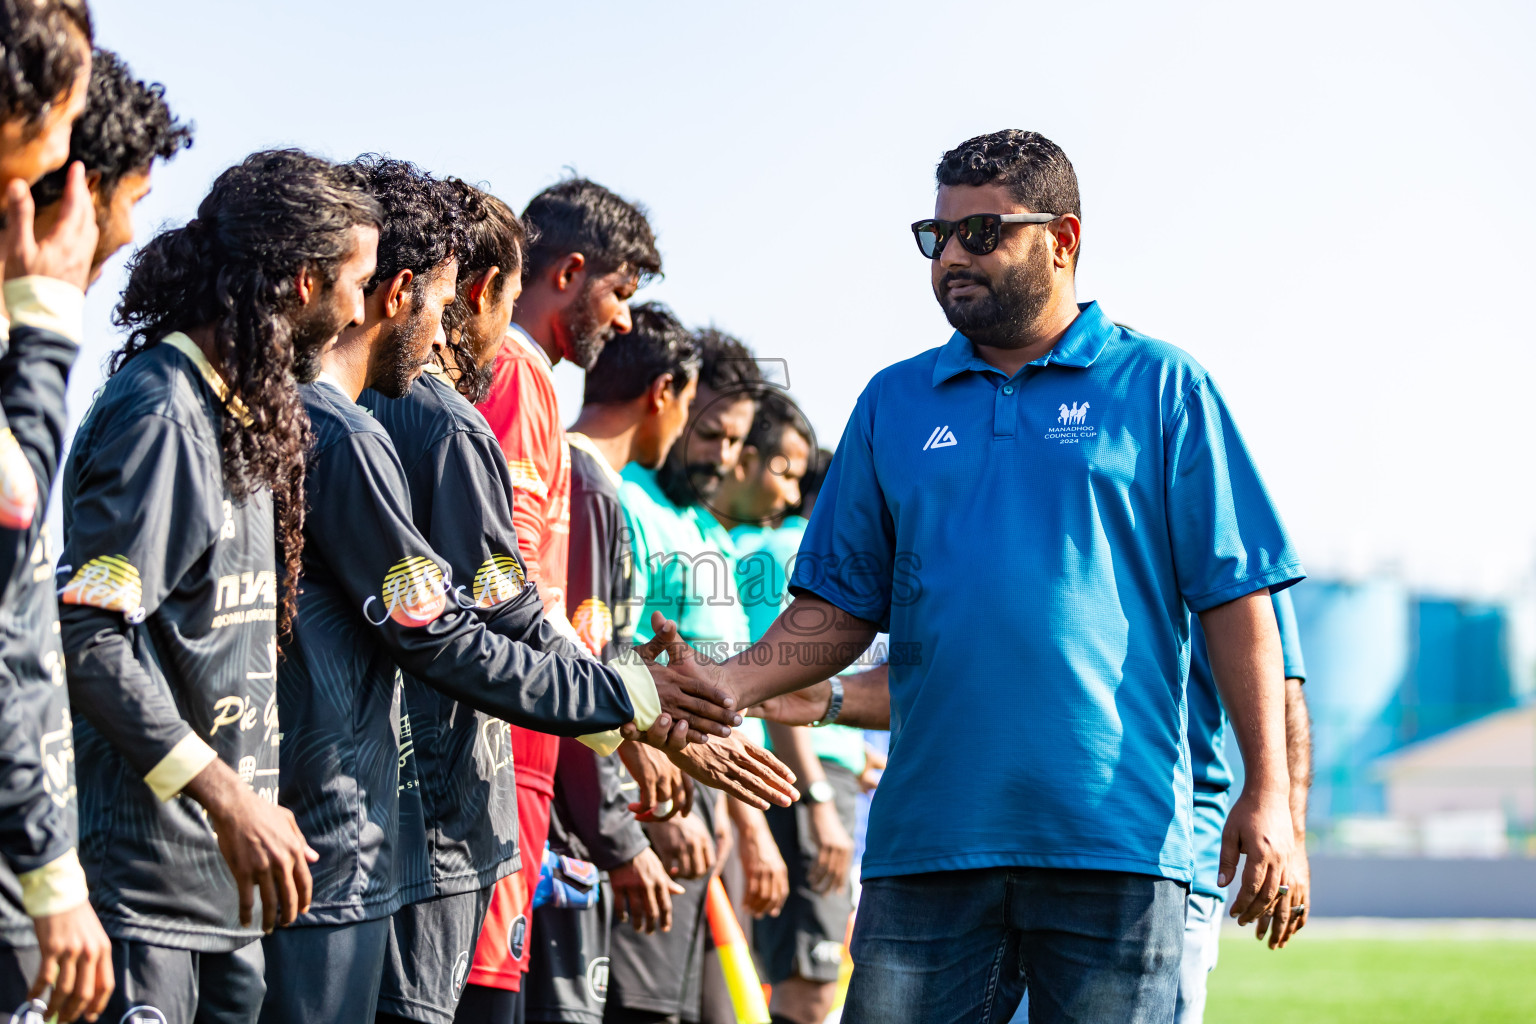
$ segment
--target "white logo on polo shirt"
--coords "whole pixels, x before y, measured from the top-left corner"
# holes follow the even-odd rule
[[[923,447],[924,451],[957,445],[958,441],[947,424],[935,429]]]
[[[1079,402],[1073,401],[1070,406],[1062,402],[1058,407],[1057,426],[1049,427],[1043,439],[1063,444],[1074,444],[1096,436],[1097,428],[1086,423],[1091,404],[1087,401]]]

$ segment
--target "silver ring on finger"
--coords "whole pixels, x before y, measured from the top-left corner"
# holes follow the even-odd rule
[[[1305,914],[1307,910],[1307,904],[1299,904],[1290,908],[1290,912],[1292,916],[1301,916]]]
[[[1278,887],[1276,894],[1278,896],[1284,896],[1288,894],[1289,890],[1289,886],[1283,884]]]

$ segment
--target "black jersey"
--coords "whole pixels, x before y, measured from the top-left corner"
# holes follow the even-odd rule
[[[400,399],[389,399],[369,389],[358,400],[389,433],[406,475],[414,524],[459,581],[470,581],[469,598],[477,608],[490,608],[516,598],[533,605],[512,522],[510,475],[498,441],[483,417],[441,374],[427,373]],[[512,750],[505,722],[464,706],[414,676],[405,675],[403,693],[414,753],[410,767],[416,771],[425,819],[426,863],[433,895],[449,895],[480,888],[517,869],[518,820]],[[564,639],[556,639],[556,650],[572,653]],[[537,643],[543,633],[531,633],[522,638]],[[509,616],[496,622],[524,621]]]
[[[306,544],[294,638],[280,668],[279,692],[284,724],[282,802],[293,810],[308,841],[322,856],[313,869],[316,893],[306,923],[333,924],[372,919],[392,913],[413,893],[403,893],[397,854],[399,819],[400,754],[397,667],[449,698],[506,721],[560,735],[586,735],[628,723],[635,713],[620,673],[589,658],[566,657],[533,589],[518,586],[516,558],[489,556],[468,581],[455,582],[454,566],[434,549],[413,521],[410,484],[388,434],[377,421],[334,385],[323,381],[300,387],[316,439],[306,462]],[[418,754],[424,745],[414,718],[412,742]],[[528,643],[511,643],[504,635],[527,637]]]
[[[573,626],[586,644],[604,660],[610,660],[632,644],[638,605],[635,601],[632,550],[618,487],[623,480],[585,435],[571,431],[567,436],[571,453],[571,514],[567,596]]]
[[[266,799],[276,801],[279,735],[275,693],[276,568],[272,498],[264,489],[237,501],[224,479],[221,445],[222,417],[243,414],[212,366],[186,335],[171,334],[110,377],[75,437],[64,478],[65,549],[59,566],[61,623],[75,729],[80,796],[81,852],[98,912],[109,935],[202,952],[228,952],[260,937],[259,913],[248,928],[239,925],[237,891],[202,807],[180,790],[217,756]]]
[[[77,888],[84,880],[75,864],[76,814],[73,738],[52,572],[55,554],[44,514],[58,466],[67,419],[65,401],[67,377],[77,352],[73,325],[64,328],[58,316],[40,317],[39,295],[17,292],[18,281],[6,290],[17,324],[0,360],[0,589],[0,720],[6,724],[0,732],[0,943],[16,946],[36,945],[30,913],[54,912],[83,897],[79,891],[68,901],[38,893],[40,877],[67,865]],[[46,283],[71,308],[74,320],[84,296],[62,282]]]

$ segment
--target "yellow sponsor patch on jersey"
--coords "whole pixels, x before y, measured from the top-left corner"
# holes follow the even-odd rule
[[[64,603],[89,606],[122,613],[132,621],[138,621],[142,616],[142,581],[138,570],[123,555],[94,557],[76,571],[61,593],[60,600]]]
[[[3,427],[0,431],[0,527],[16,530],[26,529],[32,523],[38,501],[37,480],[34,471],[11,430]]]
[[[381,597],[390,617],[399,625],[408,627],[423,625],[438,618],[446,608],[446,596],[443,573],[435,562],[423,556],[409,556],[394,565],[385,576]]]
[[[525,576],[521,566],[513,556],[501,554],[490,557],[481,567],[473,580],[472,593],[476,607],[491,608],[518,595],[524,587]]]
[[[600,655],[613,636],[613,618],[609,609],[603,601],[594,597],[589,597],[580,604],[571,618],[572,625],[581,640],[594,655]]]

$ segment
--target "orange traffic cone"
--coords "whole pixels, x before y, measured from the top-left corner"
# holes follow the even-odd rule
[[[770,1015],[766,999],[745,938],[720,879],[717,875],[709,883],[706,906],[709,925],[738,1024],[770,1024]]]

